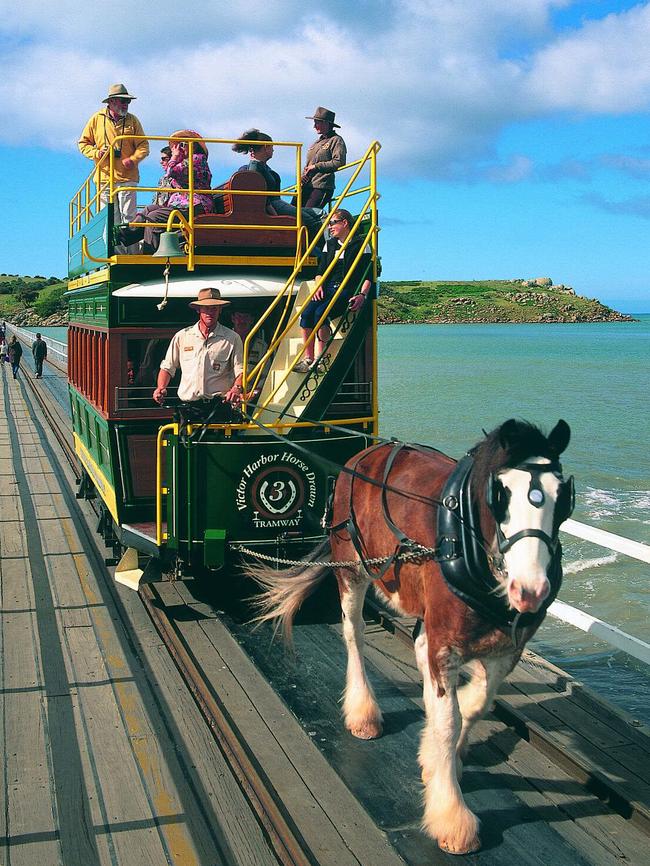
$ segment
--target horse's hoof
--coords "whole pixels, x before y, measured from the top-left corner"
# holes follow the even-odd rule
[[[462,855],[476,852],[480,849],[481,845],[479,837],[477,836],[472,840],[471,840],[468,846],[459,846],[452,842],[448,842],[447,840],[439,840],[439,845],[440,849],[449,854],[458,855]]]
[[[349,728],[350,733],[357,738],[365,740],[369,740],[378,738],[382,735],[383,729],[381,724],[371,722],[367,722],[363,724]]]
[[[471,853],[479,850],[481,846],[479,834],[480,828],[478,818],[469,810],[451,809],[428,816],[424,815],[423,830],[436,841],[441,849],[450,854],[461,855]]]

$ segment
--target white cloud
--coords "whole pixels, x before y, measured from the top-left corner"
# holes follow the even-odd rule
[[[638,110],[646,110],[650,102],[650,66],[648,62],[648,47],[650,43],[650,4],[643,3],[622,14],[611,14],[598,22],[588,22],[578,31],[558,39],[544,48],[533,58],[527,84],[528,91],[540,110],[560,110],[615,114]]]
[[[122,81],[139,97],[133,108],[151,135],[187,125],[211,136],[233,137],[252,124],[284,139],[311,140],[310,126],[303,118],[319,104],[335,109],[351,152],[357,154],[374,137],[382,141],[384,170],[433,176],[462,174],[467,160],[491,158],[497,134],[507,123],[559,111],[602,112],[645,109],[650,102],[650,71],[641,54],[650,34],[650,6],[646,3],[563,35],[552,32],[551,11],[571,4],[568,0],[360,0],[355,4],[278,0],[253,13],[248,7],[200,0],[185,10],[168,0],[153,4],[100,6],[71,0],[50,0],[46,20],[40,3],[28,0],[9,9],[0,23],[4,60],[0,94],[5,118],[0,137],[7,144],[37,143],[53,148],[72,148],[86,119],[96,109],[110,82]],[[507,182],[531,172],[523,156],[494,174],[494,181]]]

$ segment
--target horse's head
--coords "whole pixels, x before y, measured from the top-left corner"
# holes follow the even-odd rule
[[[549,595],[553,578],[560,568],[559,527],[572,513],[574,498],[573,478],[563,479],[559,456],[569,444],[570,427],[561,419],[547,437],[530,424],[512,419],[488,435],[483,463],[485,506],[482,510],[482,519],[495,524],[491,553],[497,577],[507,594],[510,606],[521,613],[536,613]],[[489,540],[493,535],[486,531],[483,536]]]

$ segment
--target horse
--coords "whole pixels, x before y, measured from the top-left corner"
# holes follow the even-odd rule
[[[399,614],[417,618],[414,643],[416,660],[422,679],[426,718],[418,754],[424,788],[423,830],[447,853],[466,854],[480,849],[479,821],[464,802],[459,783],[470,730],[490,706],[504,677],[512,670],[558,592],[562,577],[559,526],[572,512],[574,499],[573,476],[564,481],[559,456],[569,444],[570,426],[561,419],[548,436],[528,422],[510,419],[489,433],[457,463],[435,448],[391,442],[372,446],[349,460],[335,482],[329,537],[299,566],[284,571],[250,564],[245,570],[262,586],[257,620],[275,622],[290,643],[293,620],[302,603],[334,568],[339,588],[347,663],[343,708],[345,725],[353,736],[369,740],[382,734],[382,714],[365,671],[363,656],[363,603],[369,586]],[[459,686],[461,667],[467,681]]]

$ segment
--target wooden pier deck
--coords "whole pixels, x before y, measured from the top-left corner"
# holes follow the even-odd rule
[[[106,582],[100,553],[84,519],[86,504],[75,501],[71,473],[60,464],[58,451],[24,383],[12,381],[5,368],[0,374],[0,457],[1,727],[3,770],[0,785],[0,864],[178,866],[265,866],[279,861],[239,779],[215,741],[136,594]],[[649,732],[607,706],[555,668],[532,656],[512,674],[494,713],[478,725],[462,784],[469,804],[482,818],[484,849],[474,855],[452,859],[419,831],[421,794],[416,759],[422,717],[421,691],[411,649],[377,624],[368,626],[369,673],[386,712],[386,736],[372,743],[356,741],[342,729],[338,699],[342,690],[344,657],[338,624],[304,621],[296,627],[296,656],[290,656],[267,636],[216,610],[187,583],[158,585],[185,645],[210,680],[212,691],[240,733],[250,756],[304,847],[304,864],[387,866],[437,864],[584,864],[640,866],[649,861]]]

